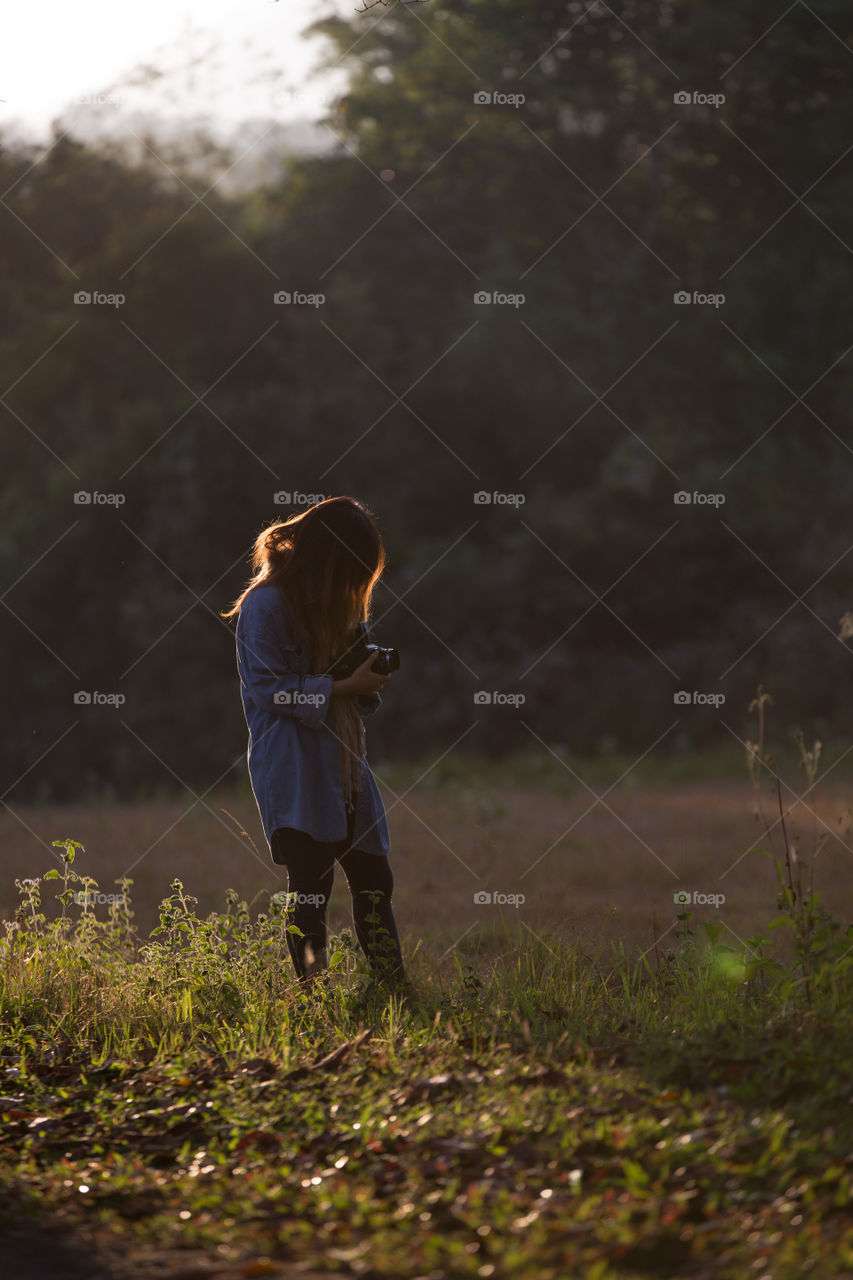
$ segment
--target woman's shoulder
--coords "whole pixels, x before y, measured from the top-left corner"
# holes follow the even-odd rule
[[[281,642],[293,647],[298,647],[293,637],[284,596],[280,589],[272,583],[262,583],[251,590],[241,607],[238,623],[242,619],[245,625],[261,625],[267,622],[274,627]]]
[[[281,616],[284,611],[281,593],[275,585],[268,583],[261,583],[250,591],[242,603],[239,615],[240,619],[249,620],[256,620],[273,615]]]

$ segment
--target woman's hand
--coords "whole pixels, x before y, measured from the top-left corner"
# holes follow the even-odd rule
[[[350,676],[342,680],[333,680],[333,693],[359,695],[372,694],[378,692],[390,678],[390,675],[382,675],[372,671],[372,665],[378,655],[373,654],[355,669]]]

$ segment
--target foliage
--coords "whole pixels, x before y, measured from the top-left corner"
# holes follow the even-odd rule
[[[4,1240],[15,1216],[24,1251],[43,1214],[123,1267],[224,1250],[243,1276],[273,1274],[283,1262],[365,1269],[374,1277],[511,1277],[564,1275],[566,1239],[585,1275],[631,1277],[652,1272],[829,1277],[853,1263],[853,1235],[845,1209],[850,1195],[849,1061],[852,933],[821,908],[781,803],[782,780],[766,747],[767,691],[760,687],[751,709],[758,714],[758,739],[746,748],[769,857],[777,824],[785,829],[784,858],[776,856],[782,915],[736,947],[717,923],[696,929],[691,911],[676,908],[672,946],[629,957],[620,946],[590,954],[561,935],[509,927],[475,951],[436,955],[418,943],[407,962],[415,981],[404,996],[371,983],[349,929],[332,939],[330,962],[307,988],[294,980],[288,956],[289,894],[262,894],[251,904],[229,890],[224,909],[201,918],[179,878],[173,881],[149,937],[138,935],[126,876],[106,904],[95,880],[76,869],[81,843],[57,839],[62,868],[17,883],[22,902],[0,945],[0,1064],[8,1092],[0,1098],[0,1184],[5,1190]],[[801,759],[812,803],[819,773],[820,743],[807,750],[800,734]],[[772,775],[782,816],[771,824],[762,809],[762,774]],[[779,922],[793,929],[794,948],[779,946]]]
[[[128,897],[102,920],[77,894],[97,889],[73,868],[80,844],[64,840],[64,874],[21,882],[22,906],[0,949],[0,1059],[8,1093],[1,1098],[0,1181],[21,1232],[46,1212],[71,1237],[83,1231],[97,1250],[141,1263],[153,1252],[225,1249],[246,1276],[273,1273],[279,1261],[349,1265],[369,1255],[372,1276],[483,1276],[562,1275],[567,1237],[587,1275],[633,1275],[663,1268],[734,1277],[759,1264],[776,1276],[829,1275],[853,1258],[849,1220],[838,1212],[849,1194],[849,1087],[843,1066],[853,1046],[843,1010],[851,997],[849,971],[830,948],[813,954],[812,1009],[786,963],[770,963],[767,939],[732,950],[710,925],[701,944],[685,914],[674,951],[656,959],[588,956],[558,937],[516,939],[509,953],[441,964],[423,951],[412,957],[416,994],[408,1003],[366,996],[351,936],[334,940],[339,960],[305,993],[291,980],[285,947],[286,912],[272,899],[258,912],[229,893],[224,911],[200,919],[179,880],[161,905],[160,923],[145,941],[136,937]],[[59,877],[56,911],[45,907],[42,888]],[[749,958],[760,945],[765,964]]]

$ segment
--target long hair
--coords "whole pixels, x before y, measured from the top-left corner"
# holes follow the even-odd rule
[[[253,576],[230,609],[221,611],[221,616],[229,619],[238,613],[249,593],[262,583],[278,587],[297,641],[303,646],[312,674],[323,674],[335,658],[347,650],[351,629],[359,622],[369,620],[373,593],[387,562],[384,546],[373,512],[353,497],[341,496],[326,499],[300,513],[267,526],[257,535],[250,560]],[[332,694],[332,708],[340,749],[341,779],[347,804],[351,804],[361,781],[361,761],[365,739],[363,722],[350,695]]]

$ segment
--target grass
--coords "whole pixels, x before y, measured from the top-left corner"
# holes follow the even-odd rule
[[[293,982],[286,943],[288,911],[271,886],[251,901],[232,889],[218,909],[204,913],[177,877],[146,930],[137,927],[130,883],[116,886],[118,901],[95,905],[85,850],[72,839],[55,841],[60,865],[19,883],[20,905],[0,947],[0,1188],[7,1232],[33,1241],[51,1227],[109,1261],[115,1274],[258,1276],[334,1273],[400,1280],[590,1276],[836,1277],[853,1266],[851,1110],[853,931],[824,909],[810,875],[830,843],[829,826],[796,821],[781,780],[764,742],[765,704],[758,695],[759,734],[746,753],[763,834],[759,858],[775,879],[764,910],[739,937],[723,912],[671,905],[658,937],[641,949],[602,935],[590,941],[516,910],[494,912],[455,947],[408,931],[405,951],[414,991],[407,1004],[374,989],[348,927],[332,932],[329,966],[309,993]],[[821,751],[800,741],[808,808],[814,805]],[[485,823],[496,802],[512,813],[514,794],[480,797]]]

